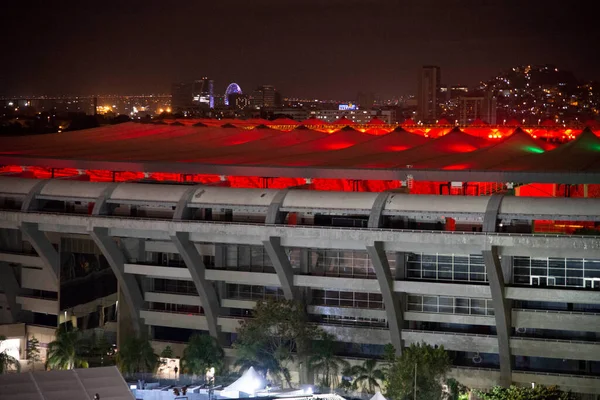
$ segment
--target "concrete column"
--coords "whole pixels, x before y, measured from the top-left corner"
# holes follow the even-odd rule
[[[116,205],[108,203],[108,200],[113,192],[117,187],[119,183],[113,183],[106,187],[106,188],[102,193],[96,200],[92,211],[92,215],[111,215]]]
[[[142,308],[144,303],[142,292],[138,283],[134,276],[125,273],[124,266],[126,259],[118,245],[108,233],[108,228],[100,228],[96,227],[89,232],[90,236],[104,256],[116,277],[125,302],[130,310],[130,318],[133,331],[138,335],[144,333],[142,328],[143,322],[139,316],[139,312]]]
[[[266,251],[275,269],[279,279],[281,287],[287,300],[301,301],[298,290],[294,285],[294,271],[284,249],[281,245],[281,237],[269,237],[269,239],[263,242]]]
[[[265,220],[265,224],[270,225],[277,224],[279,225],[284,223],[287,212],[281,212],[280,209],[287,194],[290,189],[285,189],[279,191],[273,198],[269,206]]]
[[[512,383],[512,369],[513,365],[510,345],[511,321],[511,304],[505,299],[505,275],[500,260],[497,247],[486,244],[482,252],[484,262],[489,282],[490,290],[494,307],[495,318],[499,352],[500,364],[500,385],[507,387]],[[503,197],[501,194],[491,196],[486,207],[483,223],[483,232],[491,233],[496,232],[498,215]]]
[[[396,267],[394,280],[404,280],[406,277],[406,275],[407,253],[403,252],[397,252],[396,255]]]
[[[228,245],[224,244],[215,243],[215,268],[218,269],[222,269],[226,268],[227,258],[227,246]]]
[[[501,264],[499,259],[497,247],[493,246],[488,250],[482,252],[487,273],[494,307],[496,327],[500,360],[500,385],[507,387],[512,383],[512,356],[510,346],[511,316],[511,311],[510,302],[505,299],[504,292],[505,287]]]
[[[512,282],[513,268],[513,256],[502,256],[500,262],[501,260],[501,264],[503,276],[505,284],[511,284]]]
[[[366,248],[371,260],[376,273],[384,303],[390,331],[391,341],[395,348],[398,355],[401,354],[403,346],[401,334],[403,323],[403,314],[401,305],[398,298],[394,292],[394,283],[386,254],[384,250],[382,242],[374,242],[373,245],[367,245]]]
[[[12,323],[22,322],[19,319],[22,308],[21,305],[17,302],[16,298],[19,294],[21,289],[13,270],[9,263],[5,262],[0,262],[0,287],[3,291],[7,300],[8,306],[9,304],[12,319]]]
[[[368,228],[378,228],[382,225],[383,215],[383,211],[385,207],[386,202],[390,194],[389,192],[380,192],[376,198],[372,206],[371,212],[369,216],[368,225],[367,223]]]
[[[220,309],[220,304],[213,286],[205,277],[206,269],[202,256],[199,252],[196,247],[189,239],[189,233],[182,232],[178,232],[171,235],[172,240],[185,263],[190,273],[200,299],[206,317],[210,335],[219,340],[220,329],[217,322]]]
[[[59,279],[60,273],[60,261],[59,254],[47,237],[45,233],[39,230],[38,224],[32,223],[22,223],[20,228],[22,233],[35,250],[40,258],[42,259],[45,269],[47,269],[52,277],[58,291],[60,283]]]

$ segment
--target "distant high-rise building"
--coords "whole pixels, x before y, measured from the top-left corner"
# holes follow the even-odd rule
[[[425,123],[434,123],[438,116],[438,99],[441,76],[439,67],[435,66],[423,66],[420,70],[418,82],[418,92],[417,96],[418,100],[417,111],[418,118]]]
[[[356,101],[359,107],[363,109],[369,109],[373,107],[375,102],[375,97],[374,93],[370,92],[366,93],[362,92],[359,92]]]
[[[450,89],[450,98],[453,99],[457,99],[457,98],[465,96],[468,92],[469,90],[467,86],[463,85],[452,85]]]
[[[493,125],[497,123],[497,112],[496,97],[489,93],[483,95],[473,96],[463,96],[459,98],[459,123],[462,125],[466,125],[477,119],[483,120],[482,121]]]
[[[187,113],[194,114],[203,109],[209,109],[214,108],[213,80],[206,77],[203,77],[202,79],[191,82],[179,83],[172,84],[172,108],[175,113]]]
[[[273,85],[262,85],[257,88],[253,93],[251,102],[252,106],[259,108],[268,107],[273,107],[277,106],[280,102],[280,97],[277,92]]]

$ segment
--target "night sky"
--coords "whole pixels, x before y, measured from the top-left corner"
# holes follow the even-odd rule
[[[258,84],[273,84],[286,96],[353,99],[358,91],[370,91],[389,97],[414,93],[419,65],[432,64],[441,66],[443,83],[473,85],[515,65],[548,63],[573,71],[579,79],[600,80],[597,55],[599,38],[592,1],[565,2],[552,0],[488,1],[421,0],[417,1],[339,0],[153,1],[91,1],[87,0],[31,1],[1,2],[0,23],[3,39],[0,67],[0,95],[63,94],[135,94],[170,91],[171,82],[209,76],[215,80],[215,91],[224,91],[228,82],[235,81],[248,91]]]

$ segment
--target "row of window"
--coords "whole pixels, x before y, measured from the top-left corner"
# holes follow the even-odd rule
[[[311,315],[311,320],[316,323],[332,325],[352,326],[385,328],[387,327],[387,323],[385,319],[355,317],[334,315]]]
[[[432,255],[420,253],[410,253],[407,262],[407,277],[413,279],[438,280],[465,281],[483,282],[487,281],[487,275],[482,255],[454,255],[434,254]]]
[[[160,311],[177,313],[181,313],[199,315],[203,315],[204,312],[201,306],[185,305],[168,303],[152,302],[151,301],[149,309],[153,311]]]
[[[494,316],[494,311],[491,299],[482,299],[455,297],[440,296],[412,295],[407,296],[407,302],[406,307],[407,311],[438,313],[473,315]]]
[[[180,280],[168,279],[154,278],[153,281],[153,291],[157,292],[172,293],[176,293],[192,295],[199,295],[194,284],[192,281]]]
[[[284,299],[283,291],[277,287],[270,287],[253,285],[235,284],[226,284],[227,298],[247,300],[253,300],[257,301],[271,299]]]
[[[366,309],[384,309],[382,295],[378,293],[369,293],[345,291],[333,290],[322,290],[314,289],[312,292],[312,304],[317,305],[343,307],[361,308]]]
[[[553,258],[535,258],[515,256],[513,260],[513,283],[538,286],[560,286],[600,288],[600,260]],[[286,248],[286,253],[293,268],[299,270],[303,266],[302,257],[307,264],[303,270],[311,275],[369,279],[375,279],[376,275],[367,251],[307,249],[303,251],[297,248]],[[487,275],[482,255],[476,254],[466,255],[409,253],[406,262],[406,277],[410,279],[473,282],[487,282]],[[226,268],[241,271],[275,273],[270,259],[263,246],[229,245],[227,249]],[[156,253],[165,258],[159,262],[173,266],[186,267],[178,254]],[[396,269],[396,254],[388,253],[388,261],[393,277]],[[208,263],[214,262],[214,256],[206,257]]]
[[[513,283],[518,284],[541,286],[564,286],[573,287],[600,288],[600,260],[579,259],[567,258],[535,258],[514,256],[513,261]]]
[[[271,260],[263,246],[237,245],[227,245],[226,260],[226,265],[227,269],[242,271],[275,273]]]

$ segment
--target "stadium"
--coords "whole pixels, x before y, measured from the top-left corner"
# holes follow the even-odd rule
[[[311,320],[346,344],[343,355],[349,359],[381,356],[385,344],[392,343],[398,351],[414,342],[445,346],[455,363],[451,374],[469,387],[517,384],[558,384],[563,388],[590,395],[600,395],[600,245],[597,228],[600,222],[600,131],[595,124],[567,127],[550,123],[529,127],[513,122],[500,126],[475,125],[458,128],[443,120],[430,127],[415,124],[387,125],[377,120],[358,126],[343,118],[330,125],[317,120],[196,120],[182,119],[113,125],[82,131],[0,139],[0,258],[4,297],[3,323],[31,322],[41,314],[56,314],[58,323],[82,317],[63,303],[64,254],[92,254],[115,275],[118,286],[118,335],[148,331],[157,350],[169,345],[179,354],[191,332],[205,331],[230,347],[240,320],[263,298],[283,298],[305,301]],[[293,378],[306,384],[311,376],[296,365]]]

